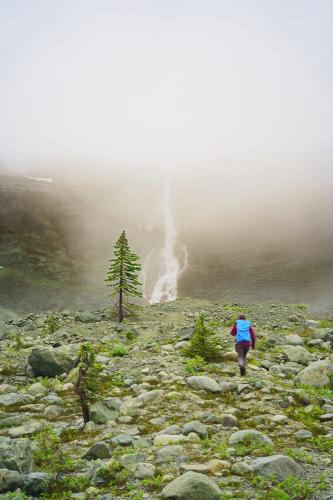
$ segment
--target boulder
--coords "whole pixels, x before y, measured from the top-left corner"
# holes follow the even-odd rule
[[[165,446],[158,450],[157,455],[157,462],[162,464],[167,463],[174,462],[178,464],[188,461],[188,455],[186,451],[183,446],[179,445],[172,445],[168,446]]]
[[[190,422],[185,424],[183,428],[183,433],[185,436],[192,432],[196,433],[199,437],[206,438],[208,435],[207,426],[203,424],[199,421],[192,421]]]
[[[96,459],[107,459],[111,457],[108,445],[105,442],[101,441],[93,444],[83,457],[83,458],[95,460]]]
[[[28,358],[28,362],[36,375],[49,377],[53,378],[64,373],[67,373],[75,367],[78,362],[78,349],[74,346],[66,346],[64,347],[51,348],[41,347],[34,348]]]
[[[141,405],[145,406],[149,404],[154,404],[162,400],[164,396],[164,391],[162,390],[156,389],[154,390],[145,392],[136,397],[136,401],[141,407]]]
[[[99,317],[94,313],[87,311],[83,312],[81,312],[76,314],[75,317],[76,320],[81,322],[84,323],[90,323],[97,322],[99,321]]]
[[[222,497],[222,492],[214,482],[203,474],[189,471],[180,476],[166,486],[162,491],[162,498],[176,500],[220,500]]]
[[[34,421],[30,422],[28,422],[18,427],[15,427],[9,430],[8,434],[9,434],[11,438],[15,438],[31,436],[37,433],[41,430],[43,426],[40,422]]]
[[[28,438],[13,439],[6,437],[0,437],[0,468],[5,469],[13,470],[22,473],[30,473],[32,466],[32,459],[30,442]]]
[[[153,478],[155,475],[156,470],[155,466],[149,463],[141,462],[135,465],[132,472],[133,473],[133,477],[137,479],[146,479]]]
[[[215,379],[205,376],[192,376],[188,378],[187,378],[186,382],[192,389],[199,390],[204,390],[206,391],[215,393],[216,392],[221,392],[221,388],[220,386]]]
[[[303,347],[299,345],[295,345],[297,346],[290,346],[286,347],[283,351],[289,361],[297,363],[304,365],[308,364],[313,358],[312,354]]]
[[[287,345],[298,346],[298,345],[302,346],[304,343],[304,339],[302,339],[299,335],[295,334],[291,334],[287,335],[285,340]]]
[[[13,470],[4,469],[0,469],[0,493],[6,493],[4,492],[14,491],[19,488],[22,488],[24,480],[24,476],[18,472]]]
[[[264,444],[273,445],[272,441],[269,437],[264,434],[260,432],[255,430],[250,429],[248,430],[244,430],[238,431],[230,435],[228,442],[230,446],[240,443],[247,443],[255,441],[259,442]]]
[[[303,370],[296,376],[295,380],[300,383],[310,385],[313,387],[319,387],[327,385],[330,383],[330,378],[333,374],[333,365],[331,361],[327,359],[323,360],[320,360],[312,363]]]
[[[34,473],[27,474],[24,478],[24,483],[23,487],[26,492],[30,495],[35,497],[39,497],[42,493],[46,493],[49,491],[49,487],[50,481],[52,477],[49,474],[40,472],[32,472]]]
[[[252,462],[251,465],[256,474],[264,476],[269,478],[273,476],[280,482],[281,482],[288,477],[291,476],[299,477],[302,472],[302,468],[291,458],[287,456],[283,455],[274,455],[266,457],[261,457]]]
[[[119,414],[119,409],[122,403],[120,399],[114,398],[110,398],[100,401],[98,401],[91,406],[90,411],[90,420],[97,424],[104,424],[110,420],[116,420]]]
[[[26,404],[31,403],[34,401],[34,397],[30,395],[26,394],[12,393],[8,393],[0,396],[0,406],[5,406],[7,407],[17,405],[22,405]]]

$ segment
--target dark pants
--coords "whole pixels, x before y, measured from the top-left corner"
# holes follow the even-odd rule
[[[239,366],[244,366],[245,368],[247,360],[246,359],[247,354],[251,346],[243,343],[236,343],[235,346],[238,356],[238,362]]]

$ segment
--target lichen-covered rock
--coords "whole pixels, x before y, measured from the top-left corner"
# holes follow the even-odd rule
[[[119,415],[119,410],[122,403],[120,399],[114,398],[109,398],[104,400],[96,402],[92,405],[90,409],[90,418],[94,423],[99,424],[104,424],[110,420],[115,420]]]
[[[24,480],[23,489],[30,495],[35,497],[39,497],[43,492],[48,492],[51,479],[51,477],[49,474],[41,472],[33,472],[24,476]]]
[[[228,440],[230,446],[240,443],[247,443],[256,441],[264,444],[273,445],[272,441],[269,437],[262,433],[258,431],[251,429],[247,430],[244,430],[238,431],[234,433],[230,436],[229,441]]]
[[[192,388],[196,390],[204,390],[210,392],[221,392],[221,388],[219,384],[213,378],[205,376],[192,376],[188,378],[187,377],[186,383]]]
[[[105,442],[101,441],[93,444],[83,457],[83,458],[95,460],[98,459],[106,459],[110,458],[110,451],[108,446]]]
[[[157,455],[157,462],[162,464],[165,463],[175,462],[176,463],[182,463],[188,461],[188,455],[186,451],[183,446],[179,445],[171,445],[169,446],[165,446],[158,450]]]
[[[308,364],[309,362],[313,360],[313,358],[312,354],[303,347],[299,345],[292,345],[285,348],[284,349],[284,353],[289,361],[298,363],[304,365]]]
[[[75,346],[68,346],[64,347],[51,348],[47,347],[38,347],[34,348],[28,358],[28,362],[36,375],[45,376],[53,378],[64,373],[67,373],[75,367],[78,362],[78,348]]]
[[[162,491],[162,498],[176,500],[220,500],[221,498],[222,492],[214,482],[203,474],[195,472],[186,472],[167,485]]]
[[[13,470],[4,469],[0,469],[0,493],[6,493],[4,492],[14,491],[17,489],[22,487],[24,482],[24,476],[18,472]]]
[[[199,421],[193,421],[186,423],[183,428],[183,433],[185,436],[192,432],[196,433],[200,437],[204,438],[208,436],[208,433],[207,426],[205,425]]]
[[[310,385],[313,387],[319,387],[327,385],[330,383],[330,378],[333,374],[333,363],[328,359],[320,360],[312,363],[303,370],[298,374],[295,380],[300,383]]]
[[[32,461],[31,448],[29,439],[25,438],[19,439],[13,439],[6,437],[0,437],[0,468],[5,469],[13,470],[22,473],[30,473],[32,466]]]
[[[287,456],[283,455],[274,455],[266,457],[261,457],[252,462],[251,465],[256,474],[261,475],[267,477],[274,477],[280,482],[290,476],[299,477],[302,472],[302,468],[291,458]]]
[[[142,462],[140,462],[135,465],[132,472],[133,473],[133,477],[137,479],[146,479],[153,478],[155,474],[156,470],[156,468],[153,464]]]
[[[0,406],[5,406],[7,407],[26,404],[31,403],[34,401],[34,397],[30,395],[26,394],[14,393],[8,393],[0,396]]]

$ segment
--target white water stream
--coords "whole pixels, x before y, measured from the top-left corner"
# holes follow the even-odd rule
[[[164,191],[162,209],[165,233],[164,245],[158,256],[158,277],[152,289],[149,299],[150,303],[155,303],[176,300],[178,292],[178,280],[181,274],[186,268],[188,260],[187,250],[185,246],[177,242],[177,234],[171,206],[171,191],[170,182],[167,180]],[[148,273],[154,254],[156,260],[156,252],[152,249],[146,260],[145,268]]]

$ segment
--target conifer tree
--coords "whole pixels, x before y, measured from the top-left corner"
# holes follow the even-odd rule
[[[110,261],[110,266],[108,271],[106,280],[113,289],[110,298],[117,297],[118,307],[118,319],[119,323],[123,321],[124,317],[124,310],[129,310],[138,307],[128,301],[130,297],[142,297],[142,293],[137,289],[141,284],[138,279],[138,275],[141,269],[139,262],[138,264],[139,257],[130,250],[125,231],[124,230],[114,246],[114,256]]]
[[[200,356],[207,361],[213,360],[219,357],[221,352],[218,339],[215,333],[205,325],[205,317],[201,312],[196,318],[194,332],[184,353],[186,356],[191,357]]]

